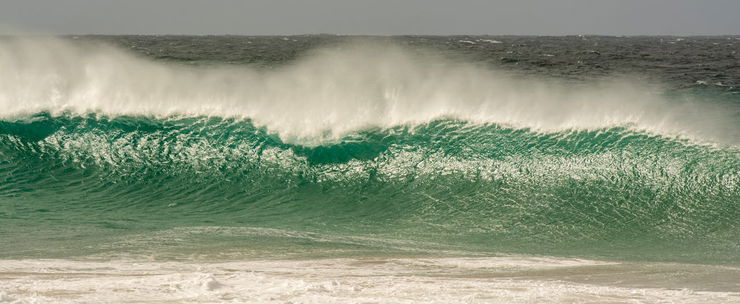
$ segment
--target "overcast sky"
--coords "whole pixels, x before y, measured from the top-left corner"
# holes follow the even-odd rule
[[[66,34],[234,34],[257,35],[309,34],[314,33],[394,35],[401,34],[431,34],[556,35],[579,34],[632,35],[683,35],[740,34],[740,0],[457,0],[180,0],[0,0],[0,33],[27,32]]]

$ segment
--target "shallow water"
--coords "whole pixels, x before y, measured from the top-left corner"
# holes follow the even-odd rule
[[[533,303],[620,303],[625,302],[658,303],[674,302],[689,303],[732,303],[740,300],[739,269],[714,266],[696,266],[676,264],[662,264],[620,263],[573,259],[522,257],[499,257],[495,258],[414,258],[390,259],[374,258],[352,259],[268,260],[200,263],[174,261],[166,262],[34,260],[8,260],[3,263],[0,278],[9,291],[0,296],[4,301],[73,302],[164,302],[211,303],[215,302],[304,303],[345,303],[349,302],[394,303]]]

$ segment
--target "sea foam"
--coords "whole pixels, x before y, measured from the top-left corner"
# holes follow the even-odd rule
[[[154,303],[186,302],[191,303],[235,302],[264,303],[353,303],[357,302],[428,303],[586,303],[617,302],[663,303],[679,301],[683,303],[731,303],[739,297],[737,290],[705,290],[700,285],[693,289],[675,289],[670,286],[676,280],[661,272],[670,269],[686,272],[689,278],[696,279],[711,273],[737,278],[737,269],[723,269],[719,267],[663,264],[635,265],[584,260],[537,257],[487,257],[489,258],[378,259],[273,260],[211,263],[187,262],[154,262],[118,260],[103,262],[59,260],[1,260],[0,277],[5,283],[0,289],[0,300],[12,303],[79,303],[144,301]]]

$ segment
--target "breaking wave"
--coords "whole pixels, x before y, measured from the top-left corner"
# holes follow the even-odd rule
[[[738,261],[740,157],[735,116],[716,105],[666,96],[660,90],[623,79],[574,85],[541,80],[522,80],[479,67],[389,46],[357,43],[317,51],[287,65],[270,69],[233,66],[192,67],[146,60],[107,46],[51,40],[3,39],[0,48],[0,201],[5,204],[0,214],[7,219],[36,218],[35,225],[57,227],[60,219],[70,223],[128,220],[138,224],[119,229],[156,225],[156,230],[186,226],[243,226],[323,233],[330,239],[373,237],[441,244],[478,252],[599,253],[619,252],[642,256],[653,250],[684,250],[688,256]]]

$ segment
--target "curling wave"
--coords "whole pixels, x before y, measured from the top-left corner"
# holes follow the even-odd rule
[[[177,227],[251,227],[312,234],[311,242],[333,241],[367,245],[367,240],[409,242],[411,247],[438,246],[477,253],[526,252],[541,254],[606,254],[661,257],[668,250],[682,252],[671,259],[738,261],[740,158],[737,117],[713,103],[668,98],[658,90],[624,80],[576,85],[513,78],[490,70],[397,48],[359,43],[317,51],[291,64],[270,70],[236,66],[192,67],[149,61],[106,46],[51,40],[2,39],[0,52],[0,217],[8,222],[0,231],[33,222],[38,233],[54,231],[58,251],[83,232],[96,241],[115,235],[157,231],[179,231]],[[13,238],[8,255],[26,256],[25,242],[49,242],[47,235]]]

